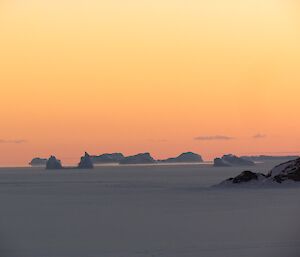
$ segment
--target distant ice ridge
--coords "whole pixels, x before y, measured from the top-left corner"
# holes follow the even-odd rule
[[[151,153],[142,153],[135,155],[126,157],[120,161],[120,164],[145,164],[164,163],[194,163],[203,162],[203,161],[202,157],[198,154],[191,152],[185,152],[176,157],[170,158],[163,160],[156,160],[149,154]]]
[[[296,182],[300,182],[300,157],[298,159],[286,162],[279,165],[275,167],[266,175],[261,173],[257,173],[250,171],[244,171],[240,174],[234,178],[230,178],[220,183],[218,186],[251,185],[256,185],[260,186],[267,185],[290,184],[294,184]]]
[[[261,162],[262,161],[282,160],[286,160],[286,161],[298,159],[300,156],[295,155],[285,156],[284,155],[280,156],[263,155],[260,155],[256,156],[241,156],[241,158],[248,160]]]

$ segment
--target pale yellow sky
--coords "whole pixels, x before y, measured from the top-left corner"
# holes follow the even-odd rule
[[[207,159],[223,153],[252,153],[300,151],[300,120],[299,96],[300,90],[300,10],[296,1],[271,0],[191,1],[176,0],[154,1],[133,0],[89,1],[3,0],[0,4],[0,115],[1,119],[0,142],[0,164],[22,164],[35,155],[46,156],[53,153],[67,162],[73,162],[85,150],[94,153],[121,151],[127,154],[146,151],[151,151],[155,157],[165,157],[189,150],[199,152]],[[198,136],[210,136],[221,135],[234,137],[234,140],[217,140],[205,141],[193,140]],[[265,138],[255,140],[252,136],[258,133],[265,134]],[[27,141],[19,144],[12,141],[21,139]]]

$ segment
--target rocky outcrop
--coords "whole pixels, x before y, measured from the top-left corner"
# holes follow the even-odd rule
[[[113,153],[109,154],[107,153],[97,156],[91,156],[92,162],[95,164],[99,164],[114,163],[118,163],[122,160],[124,159],[124,155],[121,153]]]
[[[46,158],[42,158],[36,157],[38,158],[33,158],[29,164],[29,165],[34,166],[46,166],[47,160]]]
[[[59,160],[54,156],[52,156],[47,160],[46,165],[46,169],[61,169],[63,168],[60,160]]]
[[[85,154],[85,155],[81,157],[80,163],[78,164],[78,168],[81,169],[92,169],[94,168],[92,160],[90,156],[86,151]]]
[[[228,185],[235,185],[239,184],[252,185],[260,185],[260,186],[276,184],[281,184],[291,182],[300,182],[300,157],[298,159],[286,162],[279,165],[275,167],[266,175],[249,171],[244,171],[239,175],[233,178],[230,178],[220,183],[221,186]]]
[[[274,181],[278,183],[282,183],[285,181],[295,181],[299,182],[300,180],[300,158],[298,158],[298,159],[286,162],[275,167],[268,173],[268,177],[272,178],[273,180]]]
[[[256,183],[260,181],[263,181],[266,177],[265,175],[261,173],[257,173],[250,171],[243,171],[242,173],[237,176],[233,178],[230,178],[222,182],[221,185],[235,184],[239,184],[252,182]]]
[[[203,161],[202,157],[198,154],[191,152],[185,152],[187,153],[183,153],[178,156],[173,158],[169,158],[164,160],[159,160],[159,162],[168,163],[196,163],[203,162]]]
[[[223,157],[221,158],[216,158],[214,161],[214,166],[217,167],[222,167],[239,166],[254,166],[255,164],[253,161],[247,160],[240,157],[234,156],[236,155],[229,154],[227,155],[223,155]]]
[[[156,163],[156,162],[149,153],[142,153],[135,155],[126,157],[120,161],[120,164],[151,164]]]

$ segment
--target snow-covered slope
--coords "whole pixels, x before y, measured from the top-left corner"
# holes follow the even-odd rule
[[[275,177],[274,176],[285,174],[286,175],[300,169],[300,158],[298,158],[298,159],[286,162],[274,167],[274,168],[270,171],[269,176]]]

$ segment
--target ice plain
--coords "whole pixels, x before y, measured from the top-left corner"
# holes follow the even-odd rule
[[[259,188],[211,188],[228,177],[238,175],[244,168],[233,167],[217,168],[207,165],[147,165],[145,166],[99,166],[92,170],[69,170],[47,171],[42,168],[0,168],[0,257],[7,257],[186,257],[300,257],[300,207],[299,203],[300,186]],[[267,172],[281,161],[269,161],[250,168],[254,171]]]

